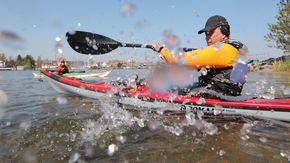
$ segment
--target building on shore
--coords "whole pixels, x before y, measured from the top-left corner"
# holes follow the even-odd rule
[[[6,71],[15,70],[12,68],[6,67],[5,62],[4,61],[0,61],[0,71]]]

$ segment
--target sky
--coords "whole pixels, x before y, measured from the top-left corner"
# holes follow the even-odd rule
[[[53,59],[56,57],[63,56],[69,60],[87,60],[89,56],[77,53],[71,49],[66,41],[65,33],[74,30],[78,30],[92,32],[104,35],[118,41],[130,43],[144,43],[148,44],[158,42],[163,43],[165,38],[164,32],[169,31],[177,35],[181,42],[181,47],[191,47],[198,48],[206,46],[204,35],[198,35],[197,31],[203,28],[207,19],[211,16],[216,15],[220,15],[225,16],[231,26],[231,38],[236,39],[247,45],[251,58],[265,59],[271,57],[281,56],[283,54],[281,50],[268,47],[269,43],[265,41],[264,37],[269,31],[267,23],[276,23],[275,17],[278,11],[277,1],[273,0],[220,0],[216,1],[212,0],[133,0],[129,1],[121,0],[87,0],[83,1],[77,0],[11,0],[0,3],[0,32],[10,32],[20,37],[7,43],[7,40],[0,39],[0,53],[5,53],[5,55],[15,57],[19,54],[24,55],[28,54],[36,58],[40,56],[44,59]],[[94,61],[103,61],[115,59],[141,61],[160,61],[158,55],[151,50],[147,49],[119,48],[109,53],[101,55],[93,56]],[[62,53],[57,52],[56,47],[56,37],[61,38]],[[129,10],[124,11],[120,8],[129,6]]]

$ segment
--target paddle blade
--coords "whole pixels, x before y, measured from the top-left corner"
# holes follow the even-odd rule
[[[107,53],[117,48],[122,44],[110,38],[98,34],[94,34],[89,32],[79,31],[76,31],[72,32],[66,32],[67,40],[72,49],[79,53],[84,54],[98,55]]]

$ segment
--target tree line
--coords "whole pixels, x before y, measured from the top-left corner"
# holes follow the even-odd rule
[[[290,1],[288,0],[280,0],[277,4],[279,8],[278,13],[276,16],[276,23],[272,24],[268,24],[269,29],[270,31],[265,37],[267,41],[274,42],[274,47],[276,47],[280,49],[287,54],[290,54]]]
[[[19,54],[16,58],[10,56],[9,58],[6,57],[4,53],[0,53],[0,61],[2,61],[5,65],[3,66],[10,68],[16,68],[18,66],[23,66],[24,69],[36,69],[41,67],[43,63],[43,61],[41,57],[39,55],[36,60],[30,55],[25,55],[24,57]]]

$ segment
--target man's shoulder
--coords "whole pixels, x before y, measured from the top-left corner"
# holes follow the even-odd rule
[[[229,44],[233,46],[237,49],[241,49],[244,45],[244,44],[237,40],[232,39],[228,39],[223,42]]]

